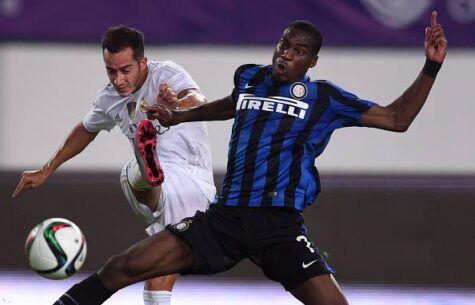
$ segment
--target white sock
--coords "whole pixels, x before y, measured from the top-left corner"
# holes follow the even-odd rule
[[[169,305],[171,304],[171,300],[172,292],[168,291],[153,291],[145,290],[144,289],[143,294],[144,305]]]
[[[127,178],[131,187],[137,190],[142,191],[149,189],[152,187],[143,177],[140,171],[138,163],[136,159],[134,159],[129,162],[127,170]]]

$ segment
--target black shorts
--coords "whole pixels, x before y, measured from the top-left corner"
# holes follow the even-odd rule
[[[334,273],[333,269],[327,264],[321,255],[319,250],[308,237],[304,223],[303,216],[300,212],[292,209],[269,207],[231,207],[220,205],[212,205],[209,210],[203,213],[199,211],[192,217],[186,218],[176,224],[166,226],[168,230],[188,242],[192,249],[194,258],[194,262],[192,267],[181,272],[181,274],[212,274],[230,269],[243,259],[248,258],[263,270],[264,275],[270,279],[281,283],[285,289],[290,290],[309,279],[320,275]]]

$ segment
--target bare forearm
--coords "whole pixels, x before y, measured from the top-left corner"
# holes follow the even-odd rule
[[[437,12],[433,10],[431,18],[431,25],[425,29],[424,49],[425,49],[426,62],[421,72],[417,78],[405,92],[393,102],[387,106],[383,107],[376,105],[372,107],[362,115],[360,120],[363,125],[397,132],[403,132],[407,130],[423,106],[435,81],[436,76],[439,71],[447,53],[447,45],[448,43],[441,25],[437,21]]]
[[[207,103],[200,106],[181,111],[174,111],[174,118],[176,123],[190,122],[195,121],[205,121],[226,120],[230,119],[234,117],[235,111],[234,104],[229,96],[222,99],[217,100],[210,103]]]
[[[426,58],[426,62],[420,74],[414,82],[401,96],[388,106],[388,109],[394,112],[395,125],[401,130],[406,130],[410,125],[419,112],[426,100],[434,82],[437,74],[445,58],[447,51],[447,40],[441,25],[437,21],[437,12],[433,10],[431,17],[431,23],[430,27],[426,27],[424,45]]]
[[[181,110],[195,107],[200,106],[207,103],[207,101],[204,95],[202,95],[199,91],[195,90],[187,90],[185,96],[184,94],[182,98],[179,93],[177,103],[177,109]]]
[[[416,79],[405,92],[387,107],[389,109],[394,112],[394,122],[398,129],[405,130],[409,127],[425,103],[425,102],[434,83],[435,79],[421,72]]]
[[[81,152],[87,147],[89,143],[93,141],[97,134],[98,133],[92,133],[88,131],[83,127],[82,123],[78,123],[73,129],[66,139],[61,145],[46,164],[40,169],[50,176],[60,165],[61,165],[68,160],[79,154]]]

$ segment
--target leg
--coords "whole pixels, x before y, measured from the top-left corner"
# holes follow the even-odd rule
[[[121,184],[124,194],[132,209],[138,217],[148,225],[147,232],[150,235],[162,230],[165,225],[163,215],[159,216],[158,214],[169,213],[163,209],[163,202],[160,201],[161,190],[161,186],[152,188],[146,182],[142,180],[141,173],[138,169],[138,164],[136,160],[132,158],[123,168],[121,178]],[[171,275],[152,279],[146,281],[143,294],[144,305],[169,305],[171,298],[171,292],[178,275]],[[159,212],[156,210],[160,204]],[[137,185],[141,188],[137,189]]]
[[[134,143],[135,161],[135,172],[133,171],[128,185],[136,200],[135,206],[139,203],[144,204],[148,207],[150,211],[143,207],[142,211],[152,215],[146,218],[146,222],[149,226],[146,230],[150,236],[155,228],[150,227],[159,219],[158,214],[163,214],[162,206],[158,209],[161,191],[159,188],[164,178],[163,172],[159,163],[156,148],[157,142],[156,135],[156,131],[152,124],[147,120],[143,120],[138,126]],[[146,281],[143,294],[144,305],[170,305],[171,295],[171,291],[176,280],[177,276],[172,275],[153,279]],[[160,223],[163,224],[163,215],[162,215]],[[131,202],[131,207],[135,204]]]
[[[143,180],[137,160],[135,158],[128,161],[124,166],[121,173],[120,180],[122,190],[130,206],[138,218],[142,220],[148,226],[155,222],[157,220],[153,212],[157,210],[160,197],[160,187],[153,187]]]
[[[142,120],[139,124],[135,133],[134,148],[135,158],[127,163],[124,167],[121,174],[121,185],[124,193],[132,208],[139,218],[144,219],[149,226],[155,219],[152,214],[156,211],[159,197],[159,191],[154,187],[158,187],[164,182],[164,174],[159,162],[156,149],[157,141],[157,133],[152,123],[148,120]]]
[[[325,274],[311,278],[290,291],[296,298],[306,305],[348,305],[348,303],[332,274]]]
[[[190,246],[183,240],[166,230],[147,238],[136,244],[122,254],[112,257],[101,269],[98,274],[105,287],[113,291],[118,290],[133,283],[160,276],[177,273],[182,270],[191,266],[193,262],[193,259]]]
[[[134,188],[129,184],[129,185],[134,196],[138,202],[142,203],[147,206],[150,210],[152,212],[157,210],[160,197],[160,187],[157,187],[151,188],[144,190],[138,190]]]
[[[172,291],[173,288],[175,283],[179,276],[178,274],[172,274],[170,275],[162,276],[157,278],[151,279],[146,281],[144,287],[145,290],[158,291]]]
[[[178,274],[169,275],[163,276],[145,281],[145,284],[143,294],[144,305],[170,305],[172,296],[172,292],[171,292],[178,277]]]
[[[145,281],[143,295],[144,305],[170,305],[172,294],[171,292],[178,277],[178,274],[174,274],[155,278]],[[150,211],[156,211],[157,209],[160,198],[160,188],[157,187],[148,189],[143,191],[136,190],[131,187],[133,194],[137,201],[146,204]],[[153,213],[154,215],[158,213]],[[153,217],[154,221],[155,217]]]
[[[124,287],[143,280],[164,275],[177,273],[184,269],[189,268],[193,263],[193,257],[190,246],[183,240],[168,231],[163,231],[156,235],[147,238],[136,244],[122,254],[110,258],[98,273],[92,275],[81,282],[75,285],[64,294],[53,305],[98,305],[102,304],[114,293],[118,290]]]
[[[138,169],[138,162],[134,159],[128,162],[123,168],[121,176],[121,185],[125,196],[136,215],[148,225],[147,232],[150,235],[156,234],[156,232],[161,231],[165,225],[171,221],[177,221],[182,219],[167,219],[166,223],[163,214],[173,214],[169,210],[164,208],[164,202],[160,201],[162,186],[153,188],[149,186],[143,181],[141,173]],[[178,276],[175,275],[168,276],[157,278],[146,281],[143,294],[144,305],[170,305],[171,293],[174,284]],[[191,216],[192,212],[184,216]],[[141,188],[137,190],[137,184]],[[174,202],[173,204],[179,204]]]
[[[257,213],[250,222],[262,224],[256,227],[261,231],[268,231],[269,235],[263,235],[262,252],[252,257],[252,261],[262,268],[263,272],[269,279],[279,282],[300,301],[307,305],[349,305],[332,275],[334,271],[326,262],[320,251],[307,234],[302,214],[295,211],[277,210],[268,210]],[[270,245],[266,242],[269,238],[275,242]]]
[[[208,198],[203,190],[203,185],[196,182],[196,178],[188,172],[179,167],[174,167],[166,172],[166,179],[161,186],[160,201],[159,200],[160,214],[158,220],[147,229],[147,234],[155,234],[161,230],[168,224],[175,224],[187,217],[193,216],[197,210],[204,211],[208,205]],[[170,275],[168,276],[152,279],[145,282],[143,295],[144,305],[170,305],[172,297],[171,291],[178,276]],[[168,164],[162,162],[162,166],[166,169]],[[214,190],[214,185],[210,185],[209,187]]]

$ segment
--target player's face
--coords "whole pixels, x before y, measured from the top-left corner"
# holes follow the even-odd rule
[[[133,56],[133,50],[129,47],[117,53],[111,53],[106,49],[103,53],[103,57],[108,76],[110,81],[114,86],[120,96],[125,97],[140,89],[147,76],[147,60],[144,56],[140,61],[136,61]]]
[[[284,83],[300,81],[306,73],[308,69],[315,66],[318,57],[312,53],[312,45],[313,41],[310,35],[301,31],[293,29],[286,29],[280,39],[275,50],[273,58],[273,67],[272,76],[273,80],[279,83]]]

